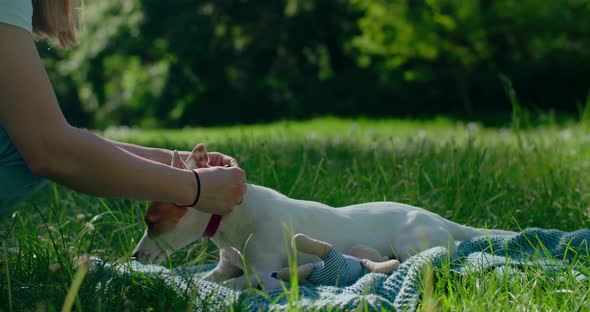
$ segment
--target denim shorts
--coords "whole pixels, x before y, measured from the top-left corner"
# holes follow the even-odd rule
[[[4,129],[0,126],[0,211],[22,200],[27,196],[39,189],[47,183],[47,179],[33,175],[27,166],[25,162],[11,141]]]

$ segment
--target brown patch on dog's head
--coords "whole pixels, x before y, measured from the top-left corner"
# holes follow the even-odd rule
[[[150,237],[156,237],[164,233],[172,231],[176,226],[181,218],[186,214],[188,208],[169,203],[152,202],[148,208],[145,218],[145,222],[148,228],[147,232]]]

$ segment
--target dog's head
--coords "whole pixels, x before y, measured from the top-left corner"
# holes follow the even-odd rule
[[[165,259],[167,255],[195,241],[201,237],[209,221],[211,215],[194,209],[176,205],[171,203],[151,202],[149,206],[145,217],[145,221],[147,228],[142,238],[136,247],[132,256],[138,261],[144,263],[160,263]],[[183,161],[178,153],[174,152],[171,165],[176,168],[187,169],[203,168],[208,166],[208,159],[207,152],[203,145],[199,144],[191,153],[187,159]]]

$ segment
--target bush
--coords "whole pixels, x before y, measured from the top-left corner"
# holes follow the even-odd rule
[[[86,3],[81,45],[69,51],[40,48],[66,115],[76,125],[101,128],[116,124],[150,127],[244,123],[312,117],[317,115],[372,116],[447,114],[470,115],[492,112],[507,112],[511,109],[498,78],[501,73],[511,79],[523,105],[527,108],[575,112],[589,91],[586,77],[590,72],[590,4],[582,0],[540,2],[531,0],[483,0],[477,1],[421,0],[343,0],[223,1],[197,2],[186,0],[167,2],[148,0],[104,1]]]

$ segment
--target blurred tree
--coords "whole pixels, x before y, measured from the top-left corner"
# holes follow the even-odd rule
[[[571,104],[582,99],[588,87],[588,81],[579,80],[578,73],[588,73],[589,44],[590,26],[588,18],[590,11],[590,3],[586,1],[557,1],[541,2],[533,0],[485,0],[475,1],[431,0],[420,1],[408,0],[388,1],[378,0],[350,0],[366,14],[358,21],[362,33],[351,40],[358,53],[357,61],[360,66],[373,68],[382,80],[398,83],[400,71],[406,81],[426,84],[424,88],[433,87],[443,101],[443,105],[453,107],[453,103],[460,102],[464,106],[451,111],[473,112],[475,104],[492,108],[501,102],[500,84],[496,78],[499,73],[504,73],[515,80],[525,103],[541,106],[557,108],[563,107],[576,108]],[[554,88],[549,93],[544,87]],[[450,83],[454,86],[443,87]]]
[[[464,1],[442,0],[335,0],[323,1],[301,0],[262,1],[233,0],[207,1],[104,0],[88,2],[83,9],[83,24],[80,45],[69,51],[52,49],[41,43],[39,47],[66,115],[77,125],[101,128],[116,124],[149,127],[261,122],[285,118],[303,118],[327,114],[345,116],[362,115],[375,116],[441,114],[470,114],[491,111],[509,112],[510,107],[498,78],[500,72],[512,79],[522,103],[529,107],[575,111],[577,102],[583,102],[588,89],[587,77],[590,72],[590,3],[582,0],[563,0],[547,2],[528,0],[482,0]]]

